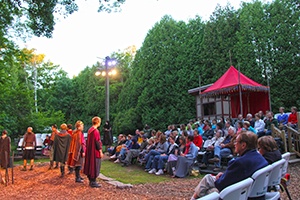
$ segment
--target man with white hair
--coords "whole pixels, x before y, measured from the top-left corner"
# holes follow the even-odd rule
[[[219,171],[221,168],[221,159],[230,155],[234,153],[234,142],[236,138],[236,132],[235,128],[231,127],[230,127],[228,131],[228,134],[224,140],[219,146],[215,146],[214,151],[214,158],[210,159],[209,160],[210,163],[214,163],[215,165],[215,169],[214,167],[213,171]]]
[[[248,113],[246,116],[246,121],[250,122],[250,126],[254,127],[255,125],[255,119],[254,121],[253,117],[251,113]]]

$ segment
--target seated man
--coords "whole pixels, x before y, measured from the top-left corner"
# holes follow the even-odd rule
[[[147,140],[147,136],[143,135],[142,138],[143,138],[143,142],[141,144],[139,149],[137,149],[133,148],[128,151],[127,150],[126,158],[121,162],[123,162],[122,166],[125,167],[126,167],[130,164],[132,163],[132,159],[138,157],[138,156],[142,150],[146,149],[146,148],[148,144]],[[135,138],[132,140],[136,140]]]
[[[219,171],[221,168],[221,158],[223,158],[229,156],[229,155],[234,153],[234,142],[236,138],[235,130],[232,126],[232,128],[229,128],[228,133],[224,140],[219,146],[215,146],[214,149],[214,158],[210,159],[209,160],[210,163],[214,163],[215,165],[215,169],[214,167],[213,171]]]
[[[222,130],[218,130],[215,135],[211,140],[206,140],[210,142],[209,143],[206,149],[206,152],[203,154],[202,163],[204,163],[200,165],[200,168],[203,169],[207,168],[208,163],[208,159],[213,157],[214,155],[214,147],[217,146],[218,146],[223,142],[224,138],[220,136],[222,136]]]
[[[206,195],[212,191],[216,191],[221,192],[225,188],[233,184],[243,180],[249,177],[251,177],[254,172],[268,165],[268,162],[256,151],[257,145],[257,137],[254,133],[242,131],[237,137],[235,143],[235,152],[240,156],[230,161],[228,167],[224,173],[220,172],[216,176],[209,174],[205,175],[205,176],[200,182],[196,188],[191,200],[197,199],[198,197],[202,197]]]
[[[274,124],[274,126],[278,128],[278,123],[277,118],[276,120],[273,116],[273,114],[270,110],[269,113],[268,111],[266,115],[265,126],[265,130],[263,132],[259,132],[257,133],[258,137],[261,137],[265,135],[271,135],[272,131],[271,130],[271,125]]]

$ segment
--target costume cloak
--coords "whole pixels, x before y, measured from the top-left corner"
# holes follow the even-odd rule
[[[84,168],[84,174],[88,176],[91,179],[95,179],[99,175],[100,165],[98,170],[97,165],[97,159],[100,159],[100,154],[99,150],[102,149],[102,143],[100,137],[100,133],[97,128],[91,127],[88,132],[88,135],[86,149],[85,161]]]
[[[67,164],[70,166],[74,167],[75,166],[81,166],[82,162],[82,153],[86,152],[85,151],[85,142],[83,134],[81,131],[77,131],[77,130],[73,132],[72,137],[72,138],[69,151],[69,156]]]
[[[10,167],[10,147],[11,141],[10,137],[6,136],[7,137],[0,137],[0,167],[1,167],[5,169],[9,167]]]
[[[54,151],[53,156],[54,154],[53,161],[64,163],[67,161],[68,155],[69,145],[70,147],[71,136],[66,132],[68,131],[62,131],[56,135],[54,140],[54,144],[53,145]]]

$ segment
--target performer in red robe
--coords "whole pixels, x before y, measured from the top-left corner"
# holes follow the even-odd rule
[[[87,175],[88,179],[89,179],[90,183],[89,182],[90,187],[94,187],[98,188],[102,186],[96,182],[96,178],[99,176],[101,164],[101,158],[103,157],[102,148],[102,143],[100,137],[100,133],[97,128],[100,126],[101,122],[101,118],[97,117],[93,117],[92,122],[93,126],[88,130],[88,136],[87,140],[86,151],[84,169],[84,174]]]

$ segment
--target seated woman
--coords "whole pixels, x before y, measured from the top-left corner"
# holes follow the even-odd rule
[[[175,149],[178,147],[176,143],[175,142],[175,138],[172,136],[169,137],[169,142],[170,144],[167,150],[167,152],[159,155],[154,156],[154,158],[151,167],[152,169],[148,172],[151,174],[155,173],[156,175],[160,175],[164,174],[163,170],[168,159],[169,155],[173,154],[175,153]]]
[[[178,157],[180,154],[185,152],[186,144],[186,140],[184,136],[180,136],[179,140],[179,144],[176,149],[175,148],[174,154],[171,154],[169,155],[167,163],[166,168],[167,173],[173,176],[175,174],[173,174],[175,170],[176,165]]]
[[[118,139],[117,145],[114,147],[110,147],[108,150],[109,154],[111,155],[110,158],[111,159],[115,159],[118,155],[121,149],[123,144],[125,144],[126,140],[125,136],[123,134],[119,134]]]
[[[258,150],[261,155],[266,159],[269,164],[271,164],[281,159],[282,159],[282,157],[280,152],[278,149],[276,142],[272,136],[263,136],[258,139]]]
[[[151,150],[145,157],[146,166],[145,167],[145,171],[149,171],[151,170],[150,168],[154,158],[156,155],[160,155],[166,153],[168,149],[168,142],[166,140],[166,136],[161,134],[160,134],[159,138],[159,142],[156,146],[155,150]]]
[[[203,154],[202,163],[204,163],[200,165],[200,168],[203,169],[207,168],[209,159],[214,157],[214,150],[215,146],[218,146],[223,142],[224,138],[220,136],[222,136],[222,130],[218,130],[215,135],[211,140],[209,140],[210,142],[207,147],[206,150],[205,154]]]
[[[248,131],[250,131],[256,134],[257,134],[257,131],[251,126],[249,121],[244,121],[244,125],[243,125],[245,130]]]
[[[203,140],[201,136],[201,134],[200,136],[198,130],[195,129],[194,132],[194,143],[198,149],[199,150],[202,148]]]
[[[186,146],[185,152],[181,154],[178,158],[174,174],[173,178],[174,177],[178,177],[182,178],[188,175],[189,173],[190,166],[192,165],[196,158],[198,154],[198,150],[194,143],[193,144],[194,136],[189,135],[186,140],[187,141]]]

